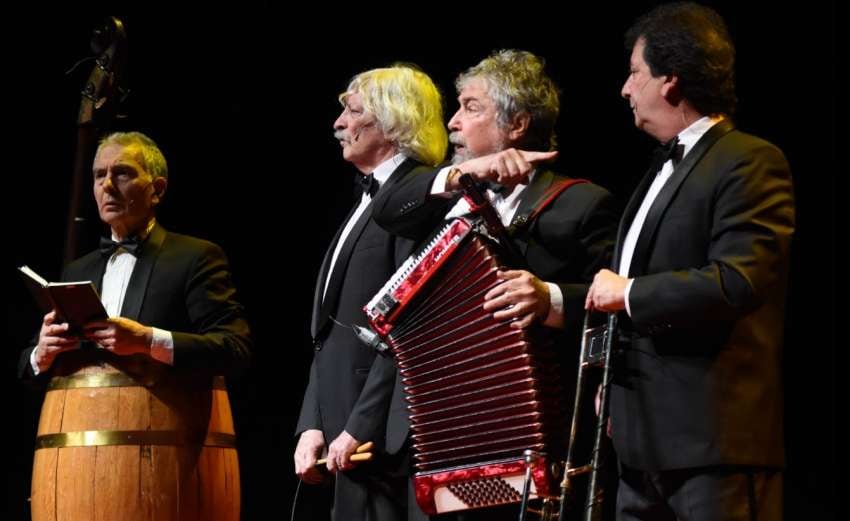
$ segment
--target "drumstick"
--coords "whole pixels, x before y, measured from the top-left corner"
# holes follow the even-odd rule
[[[369,441],[357,447],[349,459],[352,462],[370,461],[374,455],[370,452],[374,445],[374,442]],[[321,458],[315,464],[315,466],[325,465],[327,462],[327,458]]]

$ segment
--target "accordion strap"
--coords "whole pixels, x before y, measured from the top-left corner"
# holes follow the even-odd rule
[[[472,212],[481,216],[489,233],[500,242],[504,251],[506,263],[516,269],[523,265],[523,259],[510,237],[499,216],[470,174],[462,174],[460,178],[461,185],[464,189],[464,197],[469,205]]]
[[[574,185],[588,183],[588,180],[579,178],[561,178],[554,181],[540,196],[530,207],[531,211],[525,215],[515,217],[511,232],[516,232],[517,229],[530,225],[548,205],[558,197],[563,192]]]

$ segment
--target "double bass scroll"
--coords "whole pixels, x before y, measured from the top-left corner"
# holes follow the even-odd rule
[[[85,216],[89,214],[90,202],[89,191],[92,159],[100,134],[109,128],[117,113],[118,107],[128,92],[124,84],[127,58],[127,39],[123,23],[118,18],[108,17],[104,25],[95,29],[91,41],[91,49],[96,55],[95,64],[81,93],[81,99],[77,122],[77,140],[67,219],[63,265],[78,257],[82,249],[80,244],[86,237],[87,225]]]

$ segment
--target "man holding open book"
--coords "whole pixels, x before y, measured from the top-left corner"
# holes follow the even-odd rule
[[[100,218],[111,228],[111,240],[102,239],[100,250],[90,253],[67,266],[62,280],[93,280],[100,291],[109,319],[88,324],[81,337],[70,335],[68,323],[57,323],[55,311],[45,315],[37,345],[24,353],[23,373],[41,374],[48,370],[60,353],[78,348],[83,339],[117,356],[140,355],[164,364],[178,366],[201,366],[227,372],[244,367],[250,356],[249,329],[242,316],[242,307],[235,299],[225,255],[218,246],[202,240],[167,232],[156,222],[155,212],[167,188],[167,166],[164,157],[154,142],[139,132],[113,134],[104,139],[97,151],[93,167],[93,190]]]
[[[33,520],[61,519],[202,519],[214,521],[239,521],[240,491],[236,439],[223,375],[232,375],[244,369],[252,356],[249,330],[232,284],[227,260],[221,248],[207,241],[166,231],[154,218],[167,186],[167,162],[154,142],[141,133],[133,132],[111,134],[100,143],[93,165],[93,190],[101,220],[109,226],[112,236],[101,240],[101,247],[66,266],[62,281],[88,281],[99,291],[107,317],[72,327],[68,308],[55,303],[45,316],[35,345],[23,351],[20,364],[20,377],[48,383],[35,446],[31,504]],[[62,303],[79,308],[79,299],[67,299]]]

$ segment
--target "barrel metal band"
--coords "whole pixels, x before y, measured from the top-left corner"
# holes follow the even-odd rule
[[[157,445],[170,446],[201,445],[211,447],[236,448],[236,435],[218,432],[208,432],[202,440],[183,431],[122,431],[104,430],[102,431],[80,431],[48,434],[37,436],[35,449],[52,448],[126,445]]]
[[[115,372],[113,373],[106,373],[90,374],[67,376],[57,376],[52,378],[47,387],[47,391],[81,388],[131,387],[152,387],[156,386],[156,382],[145,382],[137,380],[124,373]],[[218,376],[213,378],[211,389],[220,390],[226,390],[226,385],[223,377]]]

